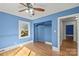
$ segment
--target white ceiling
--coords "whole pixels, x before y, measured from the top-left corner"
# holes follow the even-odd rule
[[[24,11],[25,12],[18,12],[19,10],[24,9],[24,6],[23,6],[18,3],[0,3],[0,11],[6,12],[11,14],[15,15],[26,18],[32,20],[42,17],[48,15],[58,12],[68,9],[78,6],[79,6],[79,3],[36,3],[35,2],[34,7],[40,7],[45,9],[45,12],[41,12],[35,11],[35,15],[33,16],[29,14]]]

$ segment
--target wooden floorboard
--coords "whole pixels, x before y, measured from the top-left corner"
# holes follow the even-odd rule
[[[36,42],[34,43],[30,43],[32,44],[24,45],[36,53],[36,55],[45,56],[47,55],[48,56],[52,55],[51,51],[52,53],[52,49],[51,45],[45,44],[40,42]]]
[[[63,43],[62,43],[60,52],[57,52],[52,50],[52,46],[41,42],[36,42],[27,44],[21,47],[16,48],[11,50],[4,53],[0,53],[0,56],[15,56],[13,55],[17,54],[17,50],[19,53],[20,50],[19,49],[22,49],[20,48],[25,47],[29,49],[35,53],[35,56],[76,56],[77,54],[77,46],[76,42],[67,40],[63,40]],[[26,50],[26,49],[25,48],[25,50]],[[22,51],[23,50],[21,50],[21,51]],[[23,51],[24,53],[24,50]]]
[[[70,56],[76,56],[77,54],[77,43],[70,39],[71,40],[68,39],[64,40],[63,41],[61,47],[61,53],[60,51],[61,55]]]

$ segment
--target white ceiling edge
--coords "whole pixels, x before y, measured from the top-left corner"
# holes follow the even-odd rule
[[[0,7],[0,11],[10,14],[21,17],[31,20],[34,20],[39,18],[44,17],[48,15],[49,15],[60,12],[66,10],[79,6],[79,4],[74,5],[76,4],[71,4],[71,6],[69,5],[67,9],[67,6],[65,6],[62,4],[63,6],[61,9],[61,11],[59,6],[58,8],[57,6],[55,7],[55,4],[54,7],[53,5],[51,9],[48,5],[48,7],[44,6],[47,8],[49,7],[49,10],[44,13],[40,13],[36,12],[37,13],[40,15],[33,16],[26,14],[28,15],[20,15],[23,13],[21,13],[15,12],[17,13],[10,11],[6,11],[8,10],[2,9]],[[59,10],[54,11],[56,10],[53,11],[53,8],[56,8],[59,9]],[[42,4],[45,5],[45,3]],[[64,4],[66,5],[68,3]],[[4,8],[4,7],[3,6],[3,8]],[[52,11],[51,12],[51,10],[52,10]],[[50,12],[49,13],[49,11],[50,11]]]
[[[28,17],[21,16],[20,14],[15,14],[11,12],[3,10],[0,10],[2,12],[12,15],[19,17],[25,18],[28,19]],[[30,18],[29,20],[31,20]]]

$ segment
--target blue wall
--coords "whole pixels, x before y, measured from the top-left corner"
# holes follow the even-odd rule
[[[19,39],[18,36],[18,31],[19,33],[18,29],[19,31],[18,26],[18,22],[19,20],[23,20],[29,22],[31,22],[27,19],[16,16],[12,15],[2,12],[0,12],[0,48],[3,48],[15,45],[23,43],[27,41],[31,40],[31,37],[29,37],[25,39]]]
[[[32,22],[32,31],[33,33],[32,38],[34,41],[34,24],[43,22],[51,20],[52,22],[52,44],[54,47],[58,47],[58,40],[57,36],[58,38],[57,34],[58,36],[57,31],[58,27],[57,25],[58,25],[57,21],[58,23],[58,17],[69,15],[79,13],[79,6],[71,9],[65,10],[64,11],[53,14],[43,17],[37,19],[33,21]],[[54,32],[55,30],[56,32]]]
[[[49,26],[45,26],[45,41],[47,42],[51,42],[52,44],[52,26],[51,25]]]
[[[45,26],[43,25],[39,25],[37,31],[37,35],[36,33],[37,37],[37,41],[39,41],[44,42],[45,40],[45,34],[44,36],[45,32]],[[43,40],[42,41],[42,39],[43,39]]]

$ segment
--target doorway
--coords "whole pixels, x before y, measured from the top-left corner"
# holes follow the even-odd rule
[[[46,43],[52,45],[52,21],[45,21],[47,22],[43,22],[34,24],[34,42],[41,42]]]
[[[66,25],[66,40],[70,40],[73,41],[74,37],[73,33],[74,35],[74,25]]]
[[[78,33],[77,28],[77,16],[66,16],[64,17],[60,17],[58,21],[58,47],[61,54],[68,55],[68,56],[71,55],[77,55],[78,53],[77,54],[78,48],[77,42],[78,43],[77,31]],[[62,52],[63,51],[65,52]]]

